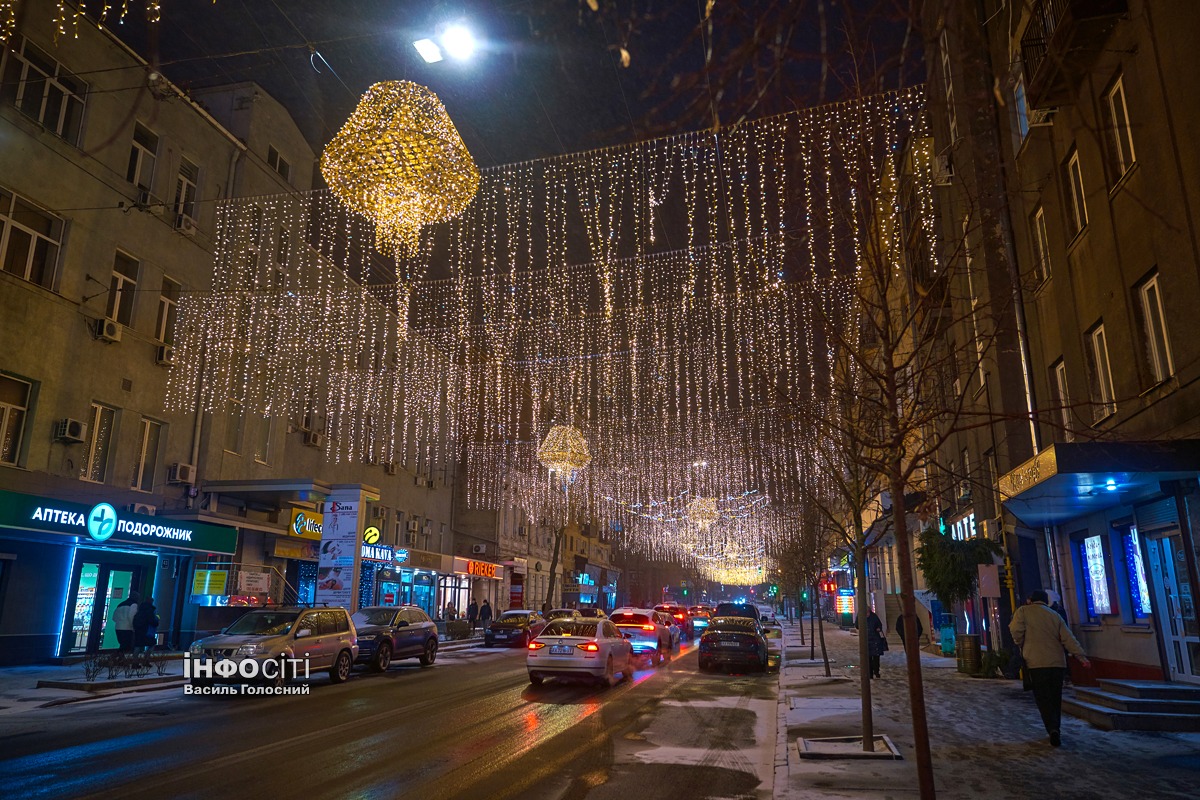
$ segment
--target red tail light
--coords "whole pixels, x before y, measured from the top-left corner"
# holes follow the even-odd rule
[[[656,630],[655,626],[650,624],[646,624],[641,626],[643,631],[652,631]]]
[[[537,650],[547,646],[543,643],[538,641],[531,641],[528,645],[528,650]]]
[[[598,644],[594,642],[588,642],[577,645],[577,648],[583,650],[587,652],[598,652],[599,648]]]
[[[685,617],[684,616],[683,614],[675,614],[674,616],[676,620],[681,620]]]

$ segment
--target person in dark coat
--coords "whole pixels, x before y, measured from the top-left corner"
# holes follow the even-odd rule
[[[474,634],[478,619],[479,613],[479,608],[476,600],[473,598],[469,604],[466,612],[471,634]]]
[[[906,614],[902,613],[897,617],[895,629],[902,643],[902,646],[906,646],[905,635],[905,622]],[[915,615],[917,634],[917,646],[919,647],[921,637],[925,634],[919,613]]]
[[[487,598],[485,598],[482,603],[479,610],[479,620],[481,627],[486,629],[489,625],[493,616],[492,608]]]
[[[872,678],[880,678],[880,657],[888,648],[882,621],[872,609],[869,614],[867,620],[867,627],[869,662],[869,666]]]
[[[133,642],[135,650],[152,649],[156,645],[157,631],[160,620],[152,599],[148,598],[138,604],[137,610],[132,620],[133,630]],[[152,629],[154,633],[152,638],[150,634]]]

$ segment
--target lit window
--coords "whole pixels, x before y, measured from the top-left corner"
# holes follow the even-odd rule
[[[1068,159],[1065,172],[1067,186],[1068,216],[1072,236],[1077,235],[1087,226],[1088,220],[1079,155],[1077,151],[1073,151]]]
[[[5,271],[50,290],[54,290],[55,285],[59,252],[64,226],[61,219],[37,208],[19,196],[0,188],[0,261]]]
[[[16,465],[19,461],[25,425],[27,421],[32,384],[9,376],[0,375],[0,463]]]
[[[1132,526],[1123,538],[1125,550],[1125,557],[1131,596],[1131,607],[1135,618],[1141,618],[1148,617],[1151,613],[1151,602],[1137,528]]]
[[[1132,139],[1125,93],[1122,78],[1118,78],[1104,97],[1104,110],[1107,120],[1110,144],[1111,160],[1115,178],[1119,179],[1128,171],[1135,161],[1135,156]]]
[[[99,483],[103,483],[106,477],[116,418],[116,410],[93,402],[91,424],[89,430],[88,451],[86,459],[82,465],[80,476],[82,480]]]
[[[145,492],[153,492],[161,441],[162,423],[142,417],[139,453],[137,465],[133,478],[132,488]]]
[[[1139,286],[1137,291],[1141,313],[1147,356],[1151,372],[1156,383],[1162,382],[1174,374],[1174,366],[1169,344],[1163,310],[1162,300],[1157,273]]]
[[[115,254],[106,317],[127,327],[131,324],[133,304],[136,293],[139,263],[134,259],[119,251]]]
[[[1093,619],[1112,613],[1103,541],[1102,535],[1087,537],[1080,543],[1086,599],[1089,616]]]
[[[1035,265],[1034,273],[1036,281],[1040,284],[1051,276],[1051,267],[1050,252],[1044,210],[1039,204],[1031,219],[1031,235],[1033,244]]]
[[[0,101],[14,105],[44,127],[72,144],[78,144],[84,109],[84,100],[88,91],[87,84],[77,78],[47,54],[21,37],[3,56],[5,60],[0,86]]]
[[[1103,324],[1099,324],[1088,333],[1088,354],[1091,371],[1093,416],[1096,422],[1116,412],[1115,397],[1105,331]]]
[[[140,123],[135,123],[134,135],[132,141],[127,171],[127,180],[139,188],[148,191],[152,189],[154,171],[157,155],[159,141],[158,136],[145,127]]]

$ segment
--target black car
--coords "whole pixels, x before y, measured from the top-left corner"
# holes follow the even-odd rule
[[[496,644],[518,645],[526,648],[530,642],[539,635],[547,623],[545,619],[539,612],[527,609],[514,609],[502,613],[484,632],[484,647],[490,647]]]
[[[756,620],[760,620],[760,614],[756,605],[748,603],[719,603],[713,613],[713,617],[747,617]]]
[[[750,668],[759,671],[766,671],[768,664],[767,642],[761,627],[756,619],[744,616],[718,616],[713,618],[699,642],[699,668],[703,671],[718,665]]]
[[[372,671],[385,671],[395,658],[418,658],[422,666],[430,666],[435,662],[439,643],[437,626],[421,608],[414,606],[376,606],[364,608],[354,614],[352,618],[358,633],[359,654],[356,663],[367,664]]]

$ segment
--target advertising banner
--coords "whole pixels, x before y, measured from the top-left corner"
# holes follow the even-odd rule
[[[245,595],[270,594],[270,575],[266,572],[240,572],[238,575],[238,593]]]
[[[329,501],[324,518],[318,564],[315,599],[317,604],[353,608],[353,587],[356,556],[359,550],[358,519],[359,503],[351,501]]]
[[[192,595],[226,595],[227,571],[221,570],[206,570],[196,569],[194,576]]]

